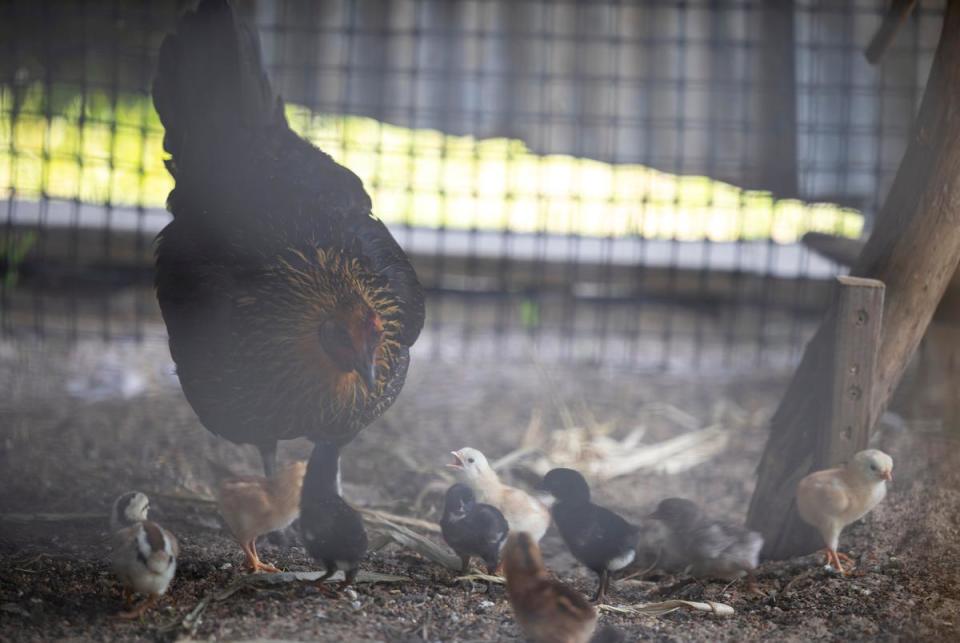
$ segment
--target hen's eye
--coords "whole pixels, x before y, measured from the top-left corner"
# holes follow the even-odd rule
[[[472,458],[468,458],[468,463],[474,463],[475,461],[476,460]]]

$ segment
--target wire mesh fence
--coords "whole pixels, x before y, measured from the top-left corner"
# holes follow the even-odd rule
[[[887,8],[884,0],[657,1],[439,0],[245,0],[236,9],[258,27],[270,76],[285,99],[291,126],[362,177],[376,209],[413,260],[430,297],[425,349],[455,358],[476,355],[558,358],[644,366],[783,365],[795,359],[823,307],[838,266],[806,251],[800,240],[810,230],[857,238],[868,230],[901,158],[939,33],[942,3],[922,3],[876,68],[861,53]],[[147,339],[164,337],[150,286],[153,238],[169,219],[163,205],[172,182],[163,165],[162,129],[148,97],[157,48],[186,4],[169,2],[14,0],[0,7],[0,259],[3,333]]]

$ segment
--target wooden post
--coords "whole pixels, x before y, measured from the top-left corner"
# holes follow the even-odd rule
[[[939,43],[911,139],[875,228],[851,274],[876,279],[886,284],[881,340],[876,360],[875,392],[868,400],[870,425],[883,412],[960,262],[960,0],[948,0]],[[819,450],[816,428],[834,399],[830,378],[824,375],[832,362],[836,324],[840,323],[837,305],[832,306],[808,347],[772,421],[770,435],[758,471],[759,478],[746,523],[766,537],[764,556],[778,558],[807,553],[812,549],[783,536],[792,523],[793,503],[784,500],[792,496],[798,479],[811,468]]]
[[[818,442],[818,455],[814,461],[814,470],[834,467],[846,461],[857,452],[867,448],[872,423],[871,406],[874,390],[876,360],[880,340],[885,287],[883,283],[875,280],[852,277],[840,277],[836,301],[837,321],[834,327],[834,345],[831,372],[832,401],[830,405],[828,421],[821,427]]]

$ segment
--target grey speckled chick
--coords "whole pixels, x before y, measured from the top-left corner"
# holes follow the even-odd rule
[[[670,554],[686,563],[686,570],[695,577],[733,581],[749,575],[757,565],[760,551],[763,545],[763,537],[758,533],[725,521],[714,520],[705,515],[698,505],[692,501],[680,498],[669,498],[660,502],[656,510],[650,517],[661,520],[671,532],[674,538]]]

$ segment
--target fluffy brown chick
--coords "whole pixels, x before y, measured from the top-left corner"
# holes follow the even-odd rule
[[[503,550],[504,569],[507,582],[507,592],[516,619],[527,638],[535,643],[585,643],[590,640],[598,622],[595,608],[577,591],[550,577],[543,563],[539,548],[533,538],[527,532],[512,532]]]
[[[247,476],[229,479],[222,482],[218,491],[218,506],[221,515],[242,548],[251,571],[280,572],[276,566],[260,561],[256,548],[256,539],[261,535],[287,527],[299,516],[301,491],[307,463],[300,461],[279,470],[273,477]]]

